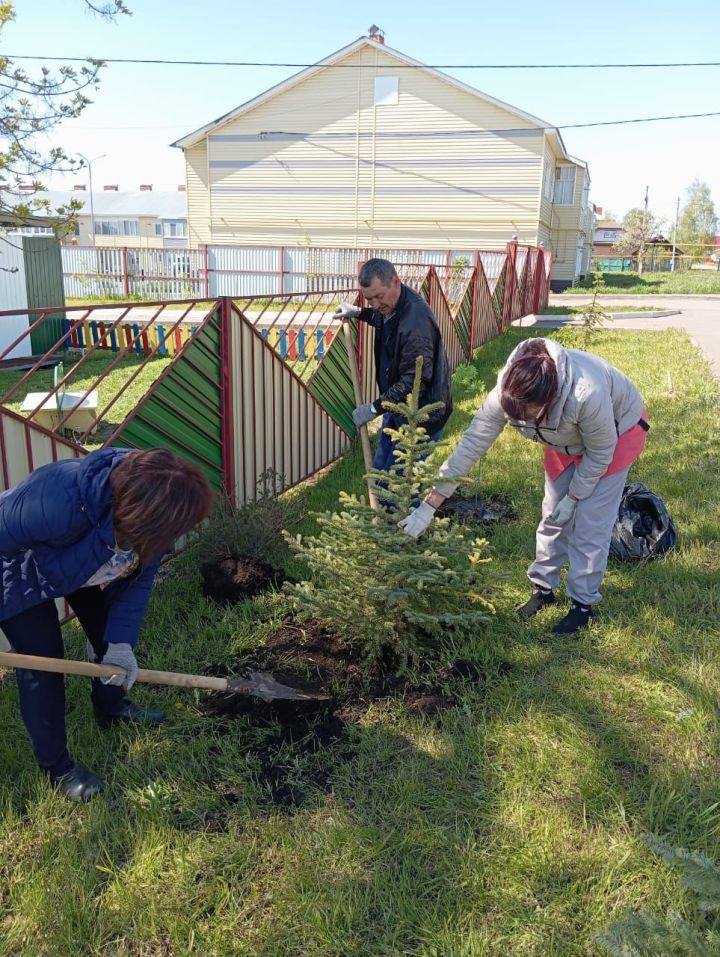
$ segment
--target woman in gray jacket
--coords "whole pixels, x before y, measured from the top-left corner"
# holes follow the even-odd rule
[[[455,479],[466,475],[508,424],[528,438],[544,444],[545,486],[541,520],[536,533],[536,556],[527,573],[533,588],[530,599],[518,610],[525,618],[556,602],[555,593],[565,561],[569,563],[566,590],[572,604],[568,613],[553,630],[557,634],[572,634],[587,625],[594,606],[602,599],[599,590],[606,569],[610,540],[630,465],[636,460],[644,447],[648,426],[643,400],[635,386],[623,373],[591,353],[561,347],[555,340],[537,338],[524,341],[513,351],[490,392],[450,457],[441,465],[440,477],[447,476],[399,526],[415,539],[427,528],[438,506],[457,488]]]

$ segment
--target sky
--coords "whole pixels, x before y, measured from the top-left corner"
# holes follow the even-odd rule
[[[498,4],[465,3],[446,6],[421,0],[402,0],[366,6],[316,0],[308,5],[289,0],[253,5],[236,0],[125,0],[133,14],[110,24],[88,12],[83,0],[15,0],[16,19],[0,35],[1,55],[120,57],[314,63],[365,34],[373,22],[385,31],[387,45],[427,64],[508,64],[688,61],[720,61],[720,6],[716,0],[699,0],[687,6],[666,0],[599,6],[562,0],[547,5],[523,0]],[[137,189],[141,182],[172,191],[185,180],[183,154],[169,143],[218,117],[298,71],[291,68],[109,64],[102,72],[102,82],[83,115],[56,128],[46,143],[63,147],[68,154],[82,153],[93,161],[93,188],[115,183],[122,189]],[[674,69],[542,70],[485,68],[444,71],[472,86],[555,125],[720,111],[720,67]],[[649,208],[672,224],[677,199],[695,178],[707,182],[720,209],[720,116],[629,125],[561,130],[568,152],[590,164],[592,202],[622,217],[629,208],[642,205],[649,187]],[[52,177],[46,184],[53,189],[69,188],[85,174]],[[29,72],[38,73],[43,61],[18,61]]]

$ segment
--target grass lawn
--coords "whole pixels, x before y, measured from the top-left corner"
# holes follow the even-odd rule
[[[101,421],[96,432],[84,443],[88,449],[100,448],[103,442],[136,406],[173,357],[157,356],[147,362],[142,370]],[[134,370],[146,361],[146,357],[134,353],[124,357],[118,365],[98,386],[98,413],[102,410],[122,387]],[[82,392],[93,386],[95,381],[117,357],[117,353],[105,352],[95,352],[66,384],[67,391]],[[8,403],[7,407],[19,414],[21,406],[28,392],[52,391],[53,385],[53,369],[38,370]],[[1,371],[0,376],[0,395],[5,394],[26,373],[14,371]],[[65,375],[80,358],[79,353],[72,353],[64,361]]]
[[[673,273],[621,273],[607,272],[603,273],[605,284],[602,291],[603,295],[618,294],[658,295],[663,294],[679,294],[683,295],[700,294],[713,294],[720,295],[720,273],[715,271],[687,270]],[[565,290],[564,295],[587,295],[592,288],[592,276],[588,276],[574,287]]]
[[[632,313],[641,312],[657,311],[661,306],[640,305],[636,306],[629,305],[615,306],[611,304],[606,304],[602,307],[602,302],[600,302],[601,307],[607,312],[612,314],[617,313],[628,312]],[[557,315],[580,314],[582,310],[583,306],[574,306],[569,304],[560,306],[556,305],[550,305],[545,307],[542,312],[543,315]]]
[[[13,682],[0,686],[0,767],[0,957],[211,957],[586,957],[599,954],[591,934],[628,907],[690,910],[675,873],[651,855],[638,838],[646,829],[665,834],[673,842],[720,858],[719,688],[720,448],[717,426],[718,385],[685,333],[596,332],[594,349],[632,375],[647,400],[652,427],[648,448],[633,472],[666,499],[679,529],[679,549],[661,562],[610,566],[602,612],[582,638],[554,638],[548,631],[565,609],[550,609],[530,624],[517,622],[512,610],[528,593],[525,571],[532,554],[542,491],[541,450],[507,431],[472,476],[482,494],[510,493],[520,520],[490,531],[493,563],[486,570],[498,610],[493,622],[466,647],[448,650],[448,658],[469,657],[481,666],[484,679],[464,686],[459,705],[432,719],[416,716],[398,700],[373,705],[351,725],[344,745],[286,741],[275,727],[201,716],[196,692],[140,687],[135,700],[164,706],[170,719],[158,732],[126,727],[100,732],[92,722],[87,679],[67,679],[71,753],[107,780],[107,793],[87,806],[72,806],[55,795],[37,773],[24,737]],[[210,665],[240,659],[275,631],[287,610],[282,597],[269,596],[229,608],[210,606],[200,595],[197,569],[187,554],[175,560],[176,573],[156,586],[138,653],[143,667],[198,672]],[[475,361],[482,389],[460,394],[444,447],[457,440],[510,350],[529,331],[513,329],[481,349]],[[324,478],[301,492],[308,510],[333,507],[339,489],[362,490],[360,456],[352,452]],[[259,760],[269,753],[280,778],[300,787],[306,797],[298,808],[274,806]],[[85,643],[75,625],[67,629],[67,656],[82,657]],[[577,329],[555,334],[565,345],[580,342]],[[672,370],[673,394],[667,395],[667,371]],[[314,786],[320,772],[331,789]]]

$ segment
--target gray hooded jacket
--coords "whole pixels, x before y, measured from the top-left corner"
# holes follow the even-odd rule
[[[440,477],[448,476],[449,481],[436,483],[436,488],[443,496],[450,496],[457,486],[450,478],[466,476],[475,463],[483,456],[508,423],[528,438],[554,447],[570,455],[582,455],[569,488],[569,494],[580,500],[590,496],[611,462],[619,436],[638,423],[644,410],[643,399],[634,384],[621,372],[597,356],[580,350],[566,349],[550,338],[542,340],[556,365],[558,376],[559,395],[540,424],[526,424],[512,420],[503,411],[500,401],[502,383],[509,366],[524,353],[533,339],[529,339],[518,345],[499,374],[497,384],[488,395],[452,454],[439,469]]]

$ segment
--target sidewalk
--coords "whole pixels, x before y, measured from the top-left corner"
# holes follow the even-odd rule
[[[635,305],[652,306],[654,311],[667,312],[671,315],[654,317],[649,314],[619,315],[605,328],[623,330],[660,330],[676,328],[685,330],[704,353],[715,376],[720,378],[720,296],[650,296],[598,296],[598,301],[606,311],[612,312],[612,306],[623,305],[630,306]],[[565,317],[548,315],[540,317],[528,316],[514,322],[516,326],[540,328],[559,328],[566,325],[575,325],[579,321],[573,316]],[[591,297],[550,295],[550,306],[578,306],[590,301]]]

